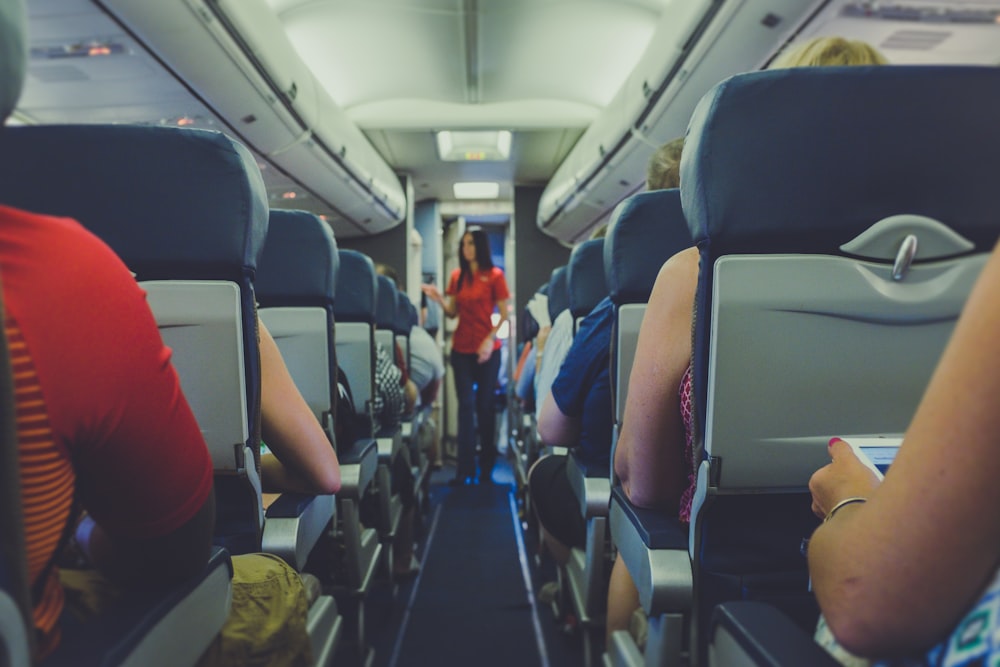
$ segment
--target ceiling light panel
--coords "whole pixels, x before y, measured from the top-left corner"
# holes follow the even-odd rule
[[[446,161],[504,161],[509,159],[511,146],[512,136],[511,132],[506,130],[498,131],[441,131],[436,133],[436,142],[440,159]]]
[[[453,190],[454,194],[457,199],[495,199],[499,197],[499,182],[458,182],[453,184]]]

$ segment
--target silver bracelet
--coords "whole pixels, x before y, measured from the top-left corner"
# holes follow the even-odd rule
[[[840,501],[829,511],[824,519],[824,523],[830,521],[839,510],[844,507],[851,504],[868,502],[866,497],[849,497]]]

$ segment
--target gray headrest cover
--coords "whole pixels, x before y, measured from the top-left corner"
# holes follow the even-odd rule
[[[21,91],[24,78],[26,55],[24,6],[22,0],[0,0],[0,123],[4,122],[15,106]]]

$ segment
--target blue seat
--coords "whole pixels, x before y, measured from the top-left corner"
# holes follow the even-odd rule
[[[607,470],[586,470],[574,451],[570,449],[567,473],[588,528],[585,549],[571,549],[570,559],[566,565],[564,581],[568,583],[569,596],[579,623],[585,630],[583,634],[585,665],[593,664],[594,640],[604,633],[608,566],[607,519],[610,491],[610,482]],[[605,239],[591,239],[575,246],[570,256],[566,271],[569,310],[573,318],[574,335],[583,319],[608,296],[603,257]]]
[[[400,453],[403,445],[401,424],[380,425],[376,435],[379,457],[379,465],[376,477],[379,494],[380,519],[379,524],[379,536],[384,546],[390,545],[395,538],[402,515],[402,502],[400,496],[391,492],[391,467],[394,460]],[[396,357],[397,299],[397,290],[393,281],[385,275],[379,275],[376,280],[378,285],[375,318],[375,343],[383,347],[395,363]],[[392,548],[384,548],[385,558],[388,572],[392,573]]]
[[[524,406],[516,393],[515,383],[511,382],[509,386],[508,403],[509,422],[510,428],[509,441],[513,456],[514,475],[519,493],[524,492],[527,479],[527,472],[538,456],[538,443],[535,430],[536,426],[535,415],[531,405]],[[539,331],[539,324],[525,306],[518,324],[518,338],[522,344],[533,343]],[[536,289],[534,294],[543,294],[547,298],[548,282]],[[530,499],[524,493],[524,503],[530,504]],[[526,516],[533,517],[532,513],[526,509]],[[532,356],[531,363],[535,361]]]
[[[356,412],[373,420],[374,375],[374,339],[378,285],[377,276],[372,260],[366,255],[355,250],[339,249],[340,272],[344,279],[339,281],[334,307],[334,312],[337,325],[336,348],[338,364],[350,383]],[[370,436],[374,437],[374,426],[372,422],[368,430]]]
[[[639,332],[651,292],[663,263],[675,254],[693,245],[681,207],[679,190],[658,190],[637,194],[623,201],[614,212],[605,240],[604,265],[609,292],[616,309],[615,329],[612,337],[611,360],[616,443],[623,419],[630,372],[633,364]],[[687,531],[675,517],[633,507],[617,485],[612,491],[608,520],[612,541],[636,582],[642,606],[650,618],[649,645],[654,653],[658,645],[672,642],[689,611],[691,594],[691,575],[687,549]],[[614,637],[608,653],[613,653],[628,635]]]
[[[604,270],[603,251],[605,240],[601,238],[582,242],[573,248],[567,266],[566,277],[568,293],[568,306],[574,318],[574,334],[578,328],[579,323],[608,293]]]
[[[386,276],[377,276],[378,287],[376,307],[376,330],[375,339],[377,344],[381,344],[395,361],[395,331],[397,327],[397,290],[392,280]]]
[[[700,102],[690,122],[681,171],[683,208],[702,259],[697,291],[693,365],[697,450],[701,461],[691,529],[691,554],[695,571],[694,664],[704,656],[711,611],[719,602],[741,599],[771,601],[805,628],[815,621],[815,607],[807,588],[807,568],[799,546],[816,526],[806,485],[812,472],[827,462],[826,442],[833,435],[901,435],[907,426],[968,293],[1000,232],[995,210],[995,182],[1000,169],[1000,138],[991,130],[1000,107],[1000,70],[983,67],[833,67],[780,70],[740,75],[719,84]]]
[[[259,367],[255,361],[244,366],[235,362],[236,351],[256,344],[252,279],[268,213],[263,186],[252,157],[246,149],[218,133],[122,126],[40,126],[6,129],[0,136],[3,180],[0,201],[24,209],[75,218],[107,242],[144,282],[154,314],[176,295],[159,289],[160,279],[180,274],[189,280],[208,279],[229,285],[212,291],[213,305],[205,309],[218,315],[214,304],[225,304],[232,317],[219,327],[179,327],[160,331],[172,349],[184,391],[205,433],[217,472],[226,469],[216,480],[218,544],[232,550],[259,550],[261,516],[254,447],[258,441],[249,424],[259,405]],[[62,647],[49,659],[51,664],[78,661],[77,649],[94,661],[103,656],[115,664],[192,664],[220,629],[228,614],[231,568],[226,550],[218,550],[200,582],[170,595],[136,597],[84,626],[66,625]],[[196,398],[183,362],[182,339],[216,334],[223,328],[231,349],[229,373],[236,385],[245,384],[249,392],[217,397],[224,405],[216,422],[211,415],[219,403],[207,405]],[[101,169],[78,169],[80,155],[101,155]],[[189,254],[178,257],[186,243],[192,243]],[[247,307],[251,316],[245,319],[239,316]],[[185,643],[177,644],[175,636],[185,636]],[[220,426],[218,432],[205,427],[209,424]]]
[[[359,500],[373,482],[377,463],[376,444],[370,440],[335,443],[335,407],[338,394],[334,307],[340,263],[336,242],[328,225],[313,214],[303,211],[271,210],[267,238],[256,279],[260,318],[267,326],[280,350],[293,380],[337,449],[341,470],[342,486],[337,495],[337,515],[333,525],[312,526],[331,538],[335,537],[342,551],[342,574],[334,577],[335,562],[323,563],[322,578],[333,583],[333,588],[355,598],[354,613],[364,614],[364,602],[381,549],[374,532],[360,525]],[[273,505],[268,511],[263,541],[265,550],[282,556],[289,562],[305,564],[306,548],[315,541],[305,538],[300,518],[277,519]],[[359,633],[359,644],[364,645],[364,635]]]
[[[389,278],[377,275],[373,262],[366,254],[341,248],[340,253],[342,279],[338,283],[338,291],[334,308],[337,321],[337,340],[338,360],[350,383],[356,410],[370,417],[372,429],[370,434],[376,441],[378,452],[378,463],[375,479],[378,509],[377,532],[382,546],[382,561],[386,573],[392,573],[392,549],[388,548],[395,536],[402,513],[402,503],[399,495],[391,492],[391,475],[390,466],[402,447],[400,428],[375,430],[373,403],[375,392],[375,346],[378,337],[391,356],[394,349],[394,337],[391,328],[396,312],[395,287]]]
[[[548,284],[548,313],[553,326],[561,315],[565,317],[573,317],[569,311],[569,301],[568,266],[560,266],[552,270]],[[561,447],[537,447],[546,452],[566,453],[566,449]],[[537,436],[537,424],[533,424],[531,428],[534,432],[533,440],[540,445],[541,441]],[[536,396],[536,419],[537,411],[541,409],[541,402],[545,400],[543,396]],[[539,370],[536,366],[536,375]],[[567,315],[562,314],[567,311]]]
[[[793,667],[804,665],[815,667],[838,667],[842,664],[812,640],[812,636],[774,606],[763,602],[743,600],[723,603],[716,607],[712,613],[708,634],[710,645],[708,664],[712,667],[727,667],[731,665],[742,665],[760,667]]]
[[[552,271],[548,285],[548,308],[550,319],[554,323],[556,318],[561,312],[569,307],[568,266],[561,266]]]

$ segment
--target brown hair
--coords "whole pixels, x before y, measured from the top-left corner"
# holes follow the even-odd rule
[[[685,138],[681,137],[668,142],[657,149],[650,158],[647,169],[646,182],[647,190],[670,189],[680,187],[680,161]]]
[[[884,65],[889,64],[885,56],[874,47],[860,40],[848,40],[841,37],[827,37],[814,38],[797,46],[791,50],[781,54],[770,64],[769,69],[818,66],[841,66]]]

